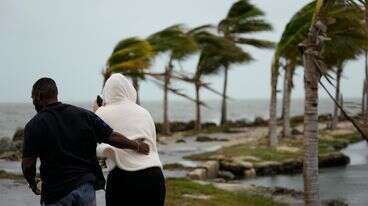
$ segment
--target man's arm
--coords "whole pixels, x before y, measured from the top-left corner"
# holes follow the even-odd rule
[[[149,153],[149,146],[145,143],[144,143],[143,139],[131,140],[127,138],[123,135],[119,133],[113,131],[113,129],[109,126],[101,119],[95,114],[93,113],[89,113],[89,116],[94,129],[95,133],[97,137],[97,142],[100,143],[106,143],[118,148],[123,149],[130,149],[142,154],[148,155]]]
[[[143,139],[131,140],[127,138],[123,135],[116,132],[112,132],[108,139],[107,143],[115,147],[122,149],[130,149],[142,154],[148,155],[149,153],[149,147],[145,142],[144,144]]]
[[[37,195],[40,195],[40,192],[38,188],[37,189],[36,172],[36,166],[37,158],[29,157],[22,159],[22,169],[23,175],[28,183],[33,192]]]

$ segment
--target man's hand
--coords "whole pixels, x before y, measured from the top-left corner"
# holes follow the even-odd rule
[[[137,149],[136,151],[141,154],[148,155],[150,150],[149,145],[145,143],[143,138],[141,138],[134,141],[137,143]]]
[[[116,132],[112,132],[107,142],[105,142],[115,147],[122,149],[130,149],[135,151],[140,154],[148,155],[150,149],[148,144],[144,143],[144,138],[140,138],[135,140],[131,140],[127,138],[123,135]]]
[[[36,178],[35,184],[31,185],[30,186],[31,189],[35,195],[40,195],[41,193],[41,180],[38,178]]]

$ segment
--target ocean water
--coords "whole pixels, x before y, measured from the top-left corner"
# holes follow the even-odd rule
[[[24,127],[24,126],[35,114],[35,113],[32,103],[0,103],[0,138],[5,137],[11,137],[17,127]],[[265,99],[250,99],[248,100],[233,100],[228,102],[228,116],[229,120],[234,120],[243,119],[252,120],[256,117],[268,118],[268,108],[269,102]],[[195,119],[195,107],[194,103],[186,101],[172,101],[170,104],[170,119],[173,121],[189,121]],[[220,110],[221,102],[219,101],[211,100],[205,102],[208,106],[202,109],[202,114],[203,122],[208,121],[218,123],[220,118]],[[142,106],[146,108],[151,114],[155,122],[162,122],[162,101],[143,101]],[[304,102],[300,99],[296,99],[292,101],[291,114],[294,115],[298,115],[303,114],[304,108]],[[320,99],[319,111],[321,114],[330,113],[333,111],[333,103],[327,99]],[[92,103],[84,102],[75,103],[65,102],[89,109],[91,108]],[[352,99],[351,101],[359,103],[359,99]],[[278,109],[279,115],[281,112],[281,105]]]

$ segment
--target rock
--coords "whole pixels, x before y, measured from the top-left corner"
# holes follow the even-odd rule
[[[207,178],[206,173],[207,175],[207,173],[206,169],[202,168],[198,168],[196,169],[195,169],[192,171],[188,173],[188,177],[193,180],[206,180]]]
[[[176,143],[185,143],[187,142],[183,139],[180,139],[176,140]]]
[[[291,160],[289,161],[284,161],[281,167],[279,167],[278,175],[279,174],[297,174],[302,173],[303,166],[303,162],[300,160]]]
[[[302,132],[295,128],[293,128],[291,132],[292,135],[303,135],[303,132]]]
[[[24,128],[17,128],[14,134],[12,139],[14,142],[18,141],[22,141],[23,143],[24,135]]]
[[[226,183],[226,180],[222,178],[215,178],[217,179],[213,179],[212,182],[219,183]]]
[[[244,177],[244,172],[245,170],[253,168],[253,164],[252,163],[239,160],[223,160],[225,161],[221,161],[220,166],[221,170],[224,170],[232,172],[234,175],[242,177],[243,175]]]
[[[222,178],[228,181],[230,180],[234,180],[235,179],[235,175],[229,171],[219,171],[218,176],[220,178]]]
[[[207,173],[206,172],[207,179],[215,179],[218,175],[219,170],[220,166],[219,162],[217,161],[208,161],[206,162],[201,166],[206,169]]]
[[[254,168],[249,169],[244,171],[244,176],[247,177],[255,177],[256,176],[256,172]]]
[[[215,154],[217,155],[212,155],[211,154],[210,159],[215,160],[221,161],[226,160],[226,157],[224,155],[220,154]]]
[[[273,161],[266,161],[264,162],[258,163],[254,165],[256,172],[257,175],[260,176],[269,175],[273,175],[280,174],[280,168],[282,167],[281,163]]]
[[[196,136],[196,141],[199,142],[209,142],[213,141],[213,139],[207,136],[198,136],[197,138]]]
[[[331,154],[328,155],[322,156],[319,157],[319,167],[324,167],[324,168],[328,167],[345,166],[349,164],[350,162],[350,158],[347,156],[339,152]]]

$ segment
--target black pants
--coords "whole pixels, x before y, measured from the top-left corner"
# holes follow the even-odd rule
[[[164,206],[165,196],[166,195],[165,180],[161,168],[155,167],[137,171],[131,172],[122,170],[118,168],[113,169],[109,174],[107,179],[106,196],[106,206]]]

